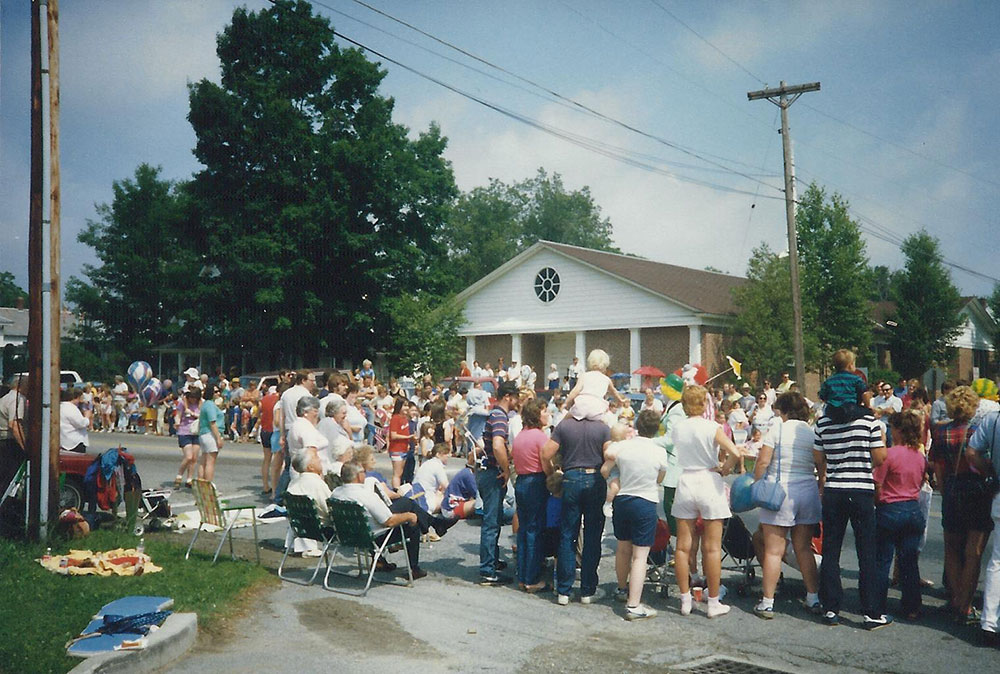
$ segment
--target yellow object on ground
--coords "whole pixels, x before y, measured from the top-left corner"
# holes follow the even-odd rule
[[[105,552],[93,552],[89,550],[70,550],[68,555],[61,556],[55,555],[48,559],[37,559],[40,565],[52,572],[64,575],[132,576],[162,571],[162,568],[152,563],[149,556],[134,549],[125,549],[119,548]]]

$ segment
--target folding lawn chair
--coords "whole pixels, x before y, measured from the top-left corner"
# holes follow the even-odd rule
[[[413,578],[406,549],[406,538],[400,524],[385,533],[380,544],[371,529],[366,509],[359,503],[332,498],[328,500],[330,517],[336,532],[336,542],[324,580],[324,588],[332,591],[361,597],[365,596],[373,581],[379,559],[384,557],[386,549],[398,531],[407,567],[408,580],[404,585],[408,587],[412,586]],[[370,565],[367,570],[367,580],[364,590],[358,591],[332,587],[329,582],[331,572],[343,576],[361,578],[365,575],[366,570],[361,558],[370,559]],[[333,565],[337,551],[341,546],[353,548],[357,559],[358,575],[334,570]],[[390,584],[402,584],[391,581],[378,581]]]
[[[215,526],[223,529],[222,536],[213,558],[213,564],[216,562],[224,542],[228,537],[231,556],[235,561],[231,531],[238,518],[240,511],[246,510],[250,511],[254,537],[254,545],[258,566],[261,562],[254,507],[252,504],[231,505],[222,505],[218,497],[215,485],[209,480],[197,479],[192,482],[192,488],[195,500],[199,513],[200,521],[185,555],[185,560],[189,557],[191,550],[203,526],[208,525]]]
[[[312,585],[324,561],[329,568],[332,557],[328,558],[329,547],[335,542],[335,529],[331,526],[323,526],[316,505],[309,496],[290,494],[286,492],[285,499],[286,516],[291,534],[286,542],[285,551],[278,568],[277,575],[283,580],[303,585]],[[322,551],[312,575],[307,581],[299,580],[282,575],[283,566],[294,545],[293,537],[304,538],[321,541],[323,545]]]

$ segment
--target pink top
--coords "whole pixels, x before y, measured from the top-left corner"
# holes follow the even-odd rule
[[[515,470],[518,475],[524,475],[543,472],[540,458],[540,450],[549,439],[545,432],[536,428],[528,428],[520,431],[516,436],[513,444],[512,453]]]
[[[923,482],[927,464],[925,456],[919,451],[906,446],[896,445],[889,448],[886,460],[873,470],[874,481],[881,486],[880,503],[890,503],[917,500]]]

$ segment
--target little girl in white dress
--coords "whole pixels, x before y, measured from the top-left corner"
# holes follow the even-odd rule
[[[593,349],[587,357],[587,370],[577,381],[576,385],[567,397],[566,404],[569,408],[569,412],[576,420],[586,419],[601,420],[607,412],[609,406],[605,396],[612,394],[620,403],[627,403],[626,399],[616,390],[611,380],[605,373],[610,364],[610,359],[607,353],[600,349]]]

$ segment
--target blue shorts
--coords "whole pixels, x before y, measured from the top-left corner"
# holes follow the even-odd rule
[[[273,453],[280,450],[280,443],[277,451],[272,445],[272,436],[276,433],[273,431],[268,431],[260,430],[260,441],[263,447],[270,450]]]
[[[270,439],[270,448],[272,453],[279,453],[281,450],[280,444],[281,434],[279,430],[275,430],[271,432]]]
[[[620,541],[630,541],[637,546],[652,546],[655,539],[657,520],[657,504],[637,496],[617,496],[613,502],[613,527],[615,538]]]
[[[199,445],[198,435],[178,435],[178,446],[182,449],[189,445]]]

